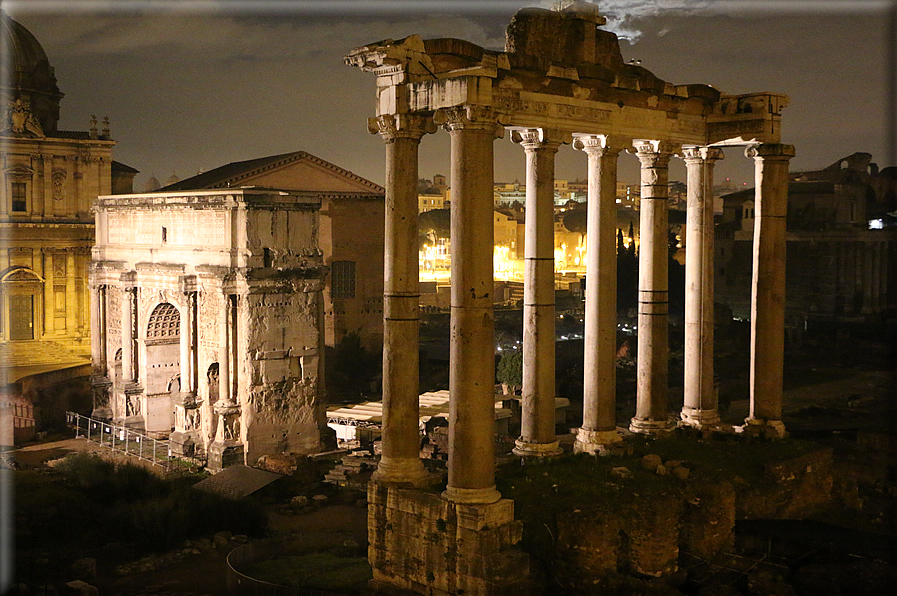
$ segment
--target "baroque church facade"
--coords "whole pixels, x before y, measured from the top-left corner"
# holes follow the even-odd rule
[[[54,70],[38,40],[23,26],[0,10],[0,48],[4,57],[0,89],[0,162],[3,178],[0,188],[0,306],[0,343],[28,341],[51,341],[79,355],[88,355],[90,350],[90,324],[87,273],[95,233],[90,203],[98,196],[129,190],[136,170],[113,162],[112,151],[115,142],[111,139],[108,118],[99,123],[93,115],[87,131],[66,131],[58,128],[62,92],[58,88]]]

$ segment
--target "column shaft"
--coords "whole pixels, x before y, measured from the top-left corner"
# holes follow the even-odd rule
[[[135,361],[137,357],[135,350],[136,312],[136,288],[125,285],[122,289],[121,326],[122,378],[125,383],[137,382]]]
[[[687,424],[698,426],[718,424],[719,420],[717,399],[714,387],[714,369],[713,365],[714,347],[714,221],[713,217],[712,174],[715,160],[722,158],[722,151],[712,148],[689,148],[684,151],[687,171],[686,276],[685,298],[684,401],[682,420]]]
[[[91,320],[91,354],[94,374],[105,377],[107,373],[106,315],[106,285],[90,285]]]
[[[620,437],[616,430],[616,320],[617,308],[616,201],[617,160],[620,149],[608,147],[606,137],[601,136],[577,137],[574,146],[586,152],[588,157],[588,179],[586,279],[584,335],[583,426],[578,432],[575,450],[593,453],[602,451],[604,445],[620,441]]]
[[[418,146],[427,124],[421,117],[399,115],[374,118],[369,126],[372,132],[379,132],[386,144],[385,250],[384,255],[384,320],[382,457],[374,479],[383,482],[409,482],[416,485],[426,484],[427,475],[420,459],[419,403],[419,284],[418,247]]]
[[[638,326],[637,381],[637,407],[630,428],[633,432],[649,433],[668,429],[670,425],[667,410],[668,388],[668,199],[668,163],[673,149],[658,141],[636,143],[637,153],[641,163]]]
[[[794,155],[793,145],[764,144],[748,149],[747,154],[755,160],[755,225],[754,229],[751,326],[750,415],[747,422],[751,424],[765,424],[780,434],[785,432],[781,422],[784,343],[786,224],[788,189],[788,162]]]
[[[223,404],[233,404],[233,399],[231,393],[232,386],[230,376],[230,352],[231,354],[229,323],[230,297],[227,293],[222,293],[222,308],[219,317],[219,348],[218,352],[219,360],[219,401]],[[219,435],[222,436],[223,429],[219,426]]]
[[[554,163],[559,143],[546,138],[548,133],[539,129],[526,129],[514,132],[513,139],[523,145],[526,153],[526,187],[523,352],[523,379],[521,433],[514,451],[517,455],[532,456],[556,455],[561,451],[555,435],[555,308],[554,285]]]
[[[450,397],[448,486],[444,496],[457,502],[488,503],[497,501],[501,494],[495,489],[494,422],[494,381],[493,244],[492,192],[493,180],[493,142],[496,130],[495,119],[491,112],[472,107],[445,110],[442,115],[451,136],[451,185],[453,193],[451,207],[452,264],[451,269]]]
[[[180,314],[180,337],[179,344],[180,352],[179,356],[180,374],[180,389],[182,393],[188,393],[196,390],[192,385],[192,354],[191,346],[193,341],[192,332],[193,324],[190,303],[190,294],[185,294],[186,303]]]

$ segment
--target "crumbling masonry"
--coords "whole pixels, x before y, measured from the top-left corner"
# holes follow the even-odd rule
[[[370,555],[375,581],[428,593],[498,593],[513,590],[525,576],[525,565],[515,558],[513,574],[503,562],[520,533],[514,530],[513,507],[495,488],[493,429],[492,213],[493,143],[507,128],[526,153],[527,177],[523,421],[515,452],[522,456],[545,456],[559,451],[554,431],[554,304],[551,232],[554,156],[561,144],[569,143],[588,154],[588,246],[585,333],[584,420],[575,449],[595,453],[620,440],[615,426],[615,205],[616,161],[621,150],[634,151],[642,165],[637,410],[629,428],[638,433],[664,432],[672,426],[667,411],[668,342],[667,181],[669,160],[675,156],[685,159],[688,175],[685,401],[682,422],[703,428],[719,422],[713,387],[713,267],[712,170],[724,146],[743,146],[755,163],[757,196],[752,288],[751,411],[747,427],[776,436],[785,432],[781,419],[786,194],[788,163],[794,147],[780,144],[780,113],[788,98],[771,92],[729,96],[703,84],[672,85],[637,65],[624,63],[615,34],[598,28],[606,22],[593,4],[577,3],[561,11],[522,9],[509,24],[505,52],[491,51],[459,39],[386,40],[353,50],[345,61],[377,76],[377,115],[369,120],[369,130],[382,136],[386,146],[386,235],[384,312],[383,457],[370,492]],[[417,149],[422,136],[443,127],[451,136],[452,244],[449,457],[448,484],[440,503],[406,488],[427,484],[418,451],[418,368]]]

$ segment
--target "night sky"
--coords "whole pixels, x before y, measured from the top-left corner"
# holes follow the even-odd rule
[[[284,2],[12,0],[1,6],[34,34],[43,45],[65,97],[61,104],[61,130],[87,130],[91,114],[110,117],[115,159],[141,170],[134,184],[138,193],[153,173],[162,183],[174,173],[181,178],[231,162],[302,149],[376,182],[383,183],[384,151],[379,137],[368,134],[365,120],[374,114],[375,76],[345,65],[342,58],[357,46],[416,33],[425,38],[456,37],[493,49],[503,49],[505,26],[520,6],[552,6],[546,1],[294,1]],[[855,151],[869,152],[881,167],[895,164],[893,121],[893,91],[895,2],[858,0],[812,1],[617,0],[598,3],[610,29],[630,39],[620,41],[624,59],[637,59],[657,76],[674,84],[707,83],[728,94],[767,91],[789,94],[791,101],[783,113],[783,142],[797,146],[791,170],[819,169]],[[449,173],[449,137],[441,131],[421,142],[420,176]],[[495,142],[496,181],[524,180],[524,154],[506,137]],[[739,148],[728,148],[715,176],[752,185],[752,164]],[[585,178],[586,155],[564,146],[558,155],[557,178]],[[637,160],[631,154],[620,157],[620,180],[637,183]],[[684,164],[674,158],[669,179],[684,180]]]

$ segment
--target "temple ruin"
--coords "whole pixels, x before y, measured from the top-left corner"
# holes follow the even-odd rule
[[[639,433],[664,433],[676,423],[667,412],[668,349],[667,188],[669,162],[674,156],[686,161],[688,189],[686,291],[685,401],[680,423],[707,428],[719,422],[713,384],[713,245],[712,170],[724,147],[746,147],[745,156],[754,160],[756,182],[751,323],[750,413],[744,431],[782,437],[781,406],[783,362],[784,263],[787,174],[794,147],[780,143],[780,114],[789,98],[773,93],[726,95],[705,84],[676,85],[663,81],[641,66],[624,63],[616,35],[599,27],[606,23],[595,5],[579,2],[562,10],[522,9],[509,24],[505,51],[490,51],[464,40],[408,38],[382,41],[352,50],[345,62],[377,76],[376,116],[367,121],[370,131],[381,135],[386,145],[386,221],[382,461],[369,490],[369,556],[376,582],[427,593],[504,593],[526,578],[526,556],[510,547],[522,536],[512,503],[495,490],[493,427],[492,197],[494,140],[507,132],[524,149],[527,173],[525,265],[523,421],[515,453],[524,457],[553,455],[560,451],[554,431],[554,292],[552,206],[555,153],[563,143],[588,154],[588,245],[585,330],[584,420],[574,447],[578,452],[601,453],[621,440],[615,421],[616,246],[614,217],[617,156],[623,151],[634,152],[641,164],[637,409],[629,430]],[[418,358],[417,149],[422,137],[442,127],[451,137],[452,239],[449,452],[448,486],[442,496],[416,489],[429,483],[418,450]]]
[[[264,455],[317,452],[325,425],[323,395],[322,256],[317,244],[319,196],[248,187],[240,189],[102,196],[96,201],[96,240],[90,272],[94,415],[149,432],[171,433],[172,451],[187,455],[198,449],[208,453],[208,467],[214,471],[233,463],[255,464]]]

